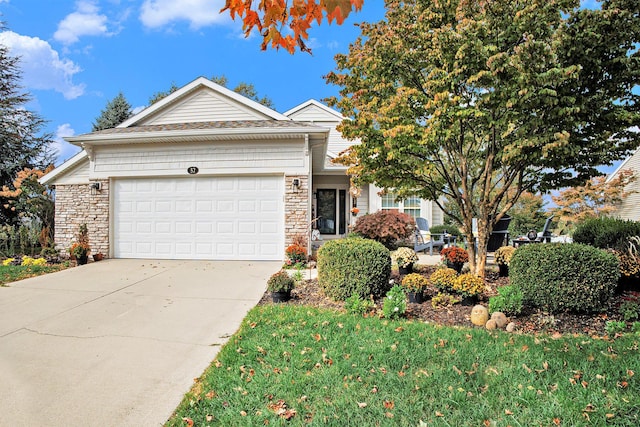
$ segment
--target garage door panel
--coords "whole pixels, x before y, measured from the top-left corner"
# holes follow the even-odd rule
[[[145,258],[281,260],[284,243],[284,181],[282,177],[203,177],[197,178],[163,179],[139,179],[117,180],[114,184],[114,255],[118,257]]]

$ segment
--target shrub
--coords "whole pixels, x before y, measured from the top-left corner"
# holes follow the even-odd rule
[[[519,288],[510,285],[497,288],[498,295],[489,298],[489,312],[492,313],[497,311],[502,312],[508,315],[517,315],[521,313],[523,306],[523,295]]]
[[[453,283],[453,290],[457,293],[465,297],[469,297],[479,295],[485,291],[485,284],[483,279],[475,275],[476,274],[467,273],[461,275],[457,277]]]
[[[467,251],[459,247],[455,246],[450,246],[443,249],[440,252],[441,257],[445,260],[451,263],[464,263],[468,261],[469,257]]]
[[[365,238],[375,240],[381,243],[389,249],[395,249],[397,241],[409,239],[412,235],[415,229],[415,221],[411,216],[407,214],[389,210],[382,210],[377,212],[360,217],[353,228],[353,232]]]
[[[375,303],[370,299],[362,298],[356,293],[347,298],[344,306],[348,313],[353,314],[359,315],[363,315],[375,308]]]
[[[418,256],[414,250],[410,248],[406,247],[400,247],[395,251],[391,253],[391,259],[399,266],[397,267],[405,268],[419,260]]]
[[[383,306],[383,314],[385,318],[394,319],[401,317],[406,312],[407,304],[407,297],[405,292],[401,287],[396,285],[390,289],[384,299]]]
[[[514,252],[515,252],[516,248],[509,246],[504,246],[497,249],[494,255],[495,257],[495,262],[500,265],[506,265],[508,266],[512,257]]]
[[[441,235],[445,233],[445,232],[450,235],[455,236],[459,240],[462,236],[461,231],[455,225],[449,224],[443,224],[441,225],[432,226],[429,230],[431,234],[436,235]]]
[[[267,290],[270,292],[286,292],[291,291],[295,287],[295,283],[294,279],[290,277],[286,271],[281,270],[269,277],[267,284]]]
[[[630,300],[626,300],[620,304],[619,308],[619,312],[622,316],[624,321],[628,321],[637,320],[640,316],[640,304],[636,301]]]
[[[403,288],[410,292],[420,292],[424,290],[429,284],[429,280],[424,276],[420,274],[416,273],[412,273],[405,276],[404,277],[401,284]]]
[[[576,243],[582,243],[602,249],[615,249],[621,251],[626,251],[628,247],[628,242],[630,237],[640,235],[640,222],[606,217],[597,217],[588,219],[577,225],[576,229],[573,234],[573,241]]]
[[[391,271],[391,260],[389,252],[382,244],[371,240],[353,237],[351,238],[328,241],[321,246],[318,252],[318,282],[326,295],[336,300],[343,300],[355,293],[364,298],[370,296],[379,297],[385,294],[390,288],[389,280]]]
[[[461,301],[457,299],[452,295],[445,293],[439,293],[431,299],[431,304],[433,308],[440,308],[449,307]]]
[[[555,313],[564,311],[583,312],[601,311],[615,291],[619,275],[617,258],[611,253],[581,244],[572,244],[550,243],[551,244],[527,245],[518,249],[513,255],[510,265],[510,282],[523,293],[523,303]]]
[[[457,277],[457,273],[454,269],[448,268],[439,268],[433,273],[431,275],[429,279],[438,289],[443,290],[451,290]]]

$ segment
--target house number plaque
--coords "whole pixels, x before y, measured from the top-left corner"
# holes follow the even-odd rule
[[[199,171],[199,169],[197,167],[193,166],[187,169],[188,174],[192,174],[193,175],[198,173]]]

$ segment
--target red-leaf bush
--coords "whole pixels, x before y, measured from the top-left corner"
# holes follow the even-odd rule
[[[358,219],[352,231],[363,237],[377,241],[381,243],[389,249],[395,249],[397,241],[410,239],[415,229],[415,222],[414,218],[407,214],[396,211],[388,210],[382,210],[375,213],[366,215]]]

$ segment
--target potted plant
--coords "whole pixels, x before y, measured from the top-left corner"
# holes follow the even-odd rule
[[[395,251],[391,253],[391,258],[398,266],[400,274],[408,274],[412,272],[413,268],[413,264],[418,261],[418,257],[416,253],[413,249],[406,247],[400,247]]]
[[[428,286],[429,282],[428,279],[420,274],[412,273],[405,276],[402,280],[401,284],[403,288],[407,293],[409,302],[421,304],[424,300],[424,289]]]
[[[508,275],[509,264],[514,252],[515,252],[516,248],[509,246],[504,246],[497,249],[494,255],[495,257],[495,261],[499,268],[499,277],[507,277]]]
[[[307,252],[306,248],[296,242],[286,248],[285,252],[287,257],[286,264],[285,268],[294,267],[292,268],[300,267],[304,266],[307,260]]]
[[[271,292],[273,302],[276,303],[289,301],[291,297],[291,291],[295,286],[295,280],[285,271],[280,269],[280,271],[272,275],[267,282],[267,290]]]
[[[88,229],[86,224],[80,224],[77,236],[77,241],[73,243],[69,251],[71,256],[77,260],[78,265],[83,265],[87,263],[88,259],[88,254],[90,250],[88,233]]]
[[[94,261],[98,262],[104,259],[104,255],[100,252],[93,255],[93,257]]]
[[[475,305],[478,296],[485,291],[485,284],[483,279],[474,274],[468,273],[459,276],[453,283],[453,290],[463,297],[462,302],[463,305]]]
[[[452,268],[460,273],[465,262],[469,261],[469,257],[467,251],[459,247],[455,246],[451,246],[441,250],[440,253],[444,261],[446,261],[447,267]]]
[[[85,265],[88,261],[88,253],[90,252],[90,248],[88,244],[80,242],[76,242],[71,245],[69,252],[71,256],[75,257],[76,261],[77,261],[78,265]]]

